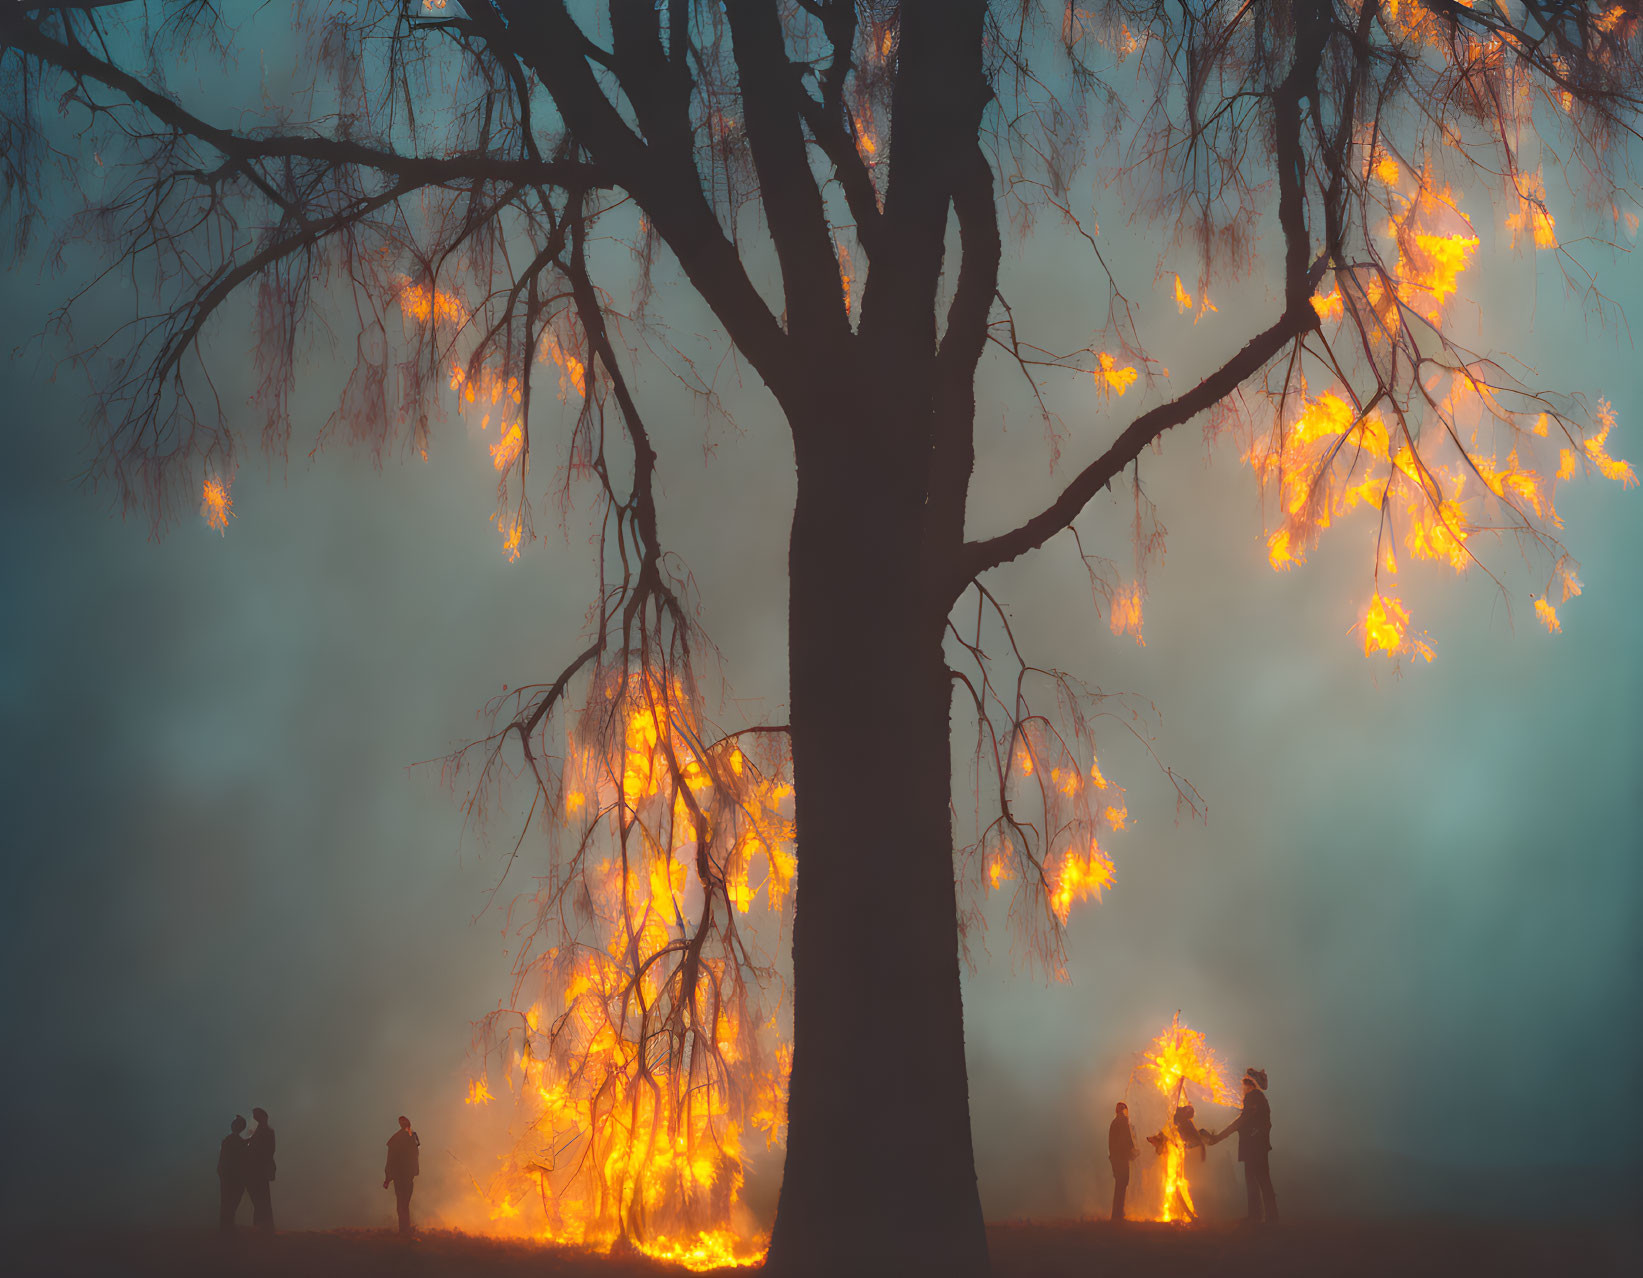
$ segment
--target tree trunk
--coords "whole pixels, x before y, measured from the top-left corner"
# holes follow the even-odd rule
[[[786,1166],[767,1267],[780,1275],[911,1274],[985,1275],[988,1261],[972,1152],[964,1046],[950,804],[949,685],[942,649],[946,611],[920,579],[922,501],[918,466],[894,457],[895,427],[867,431],[847,416],[837,419],[824,455],[802,456],[790,555],[790,679],[799,866],[794,919],[794,1046]]]

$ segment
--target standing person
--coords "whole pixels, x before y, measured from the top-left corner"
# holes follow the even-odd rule
[[[232,1121],[230,1132],[221,1142],[217,1169],[220,1191],[220,1206],[219,1225],[222,1230],[231,1231],[236,1228],[236,1217],[239,1204],[246,1192],[246,1175],[247,1157],[246,1142],[241,1135],[248,1124],[244,1116],[236,1115]]]
[[[1121,1101],[1116,1104],[1115,1117],[1109,1127],[1109,1158],[1114,1180],[1114,1186],[1111,1218],[1114,1222],[1125,1220],[1125,1198],[1130,1175],[1130,1163],[1140,1155],[1130,1122],[1126,1104]]]
[[[275,1178],[275,1136],[265,1109],[256,1106],[251,1113],[258,1126],[246,1143],[246,1188],[252,1203],[254,1228],[271,1234],[274,1228],[270,1184]]]
[[[409,1235],[412,1231],[410,1215],[410,1204],[415,1178],[419,1173],[419,1153],[420,1139],[413,1130],[409,1118],[402,1115],[398,1118],[399,1128],[388,1140],[383,1188],[394,1185],[398,1217],[398,1227],[400,1235]]]
[[[1269,1165],[1271,1118],[1270,1106],[1266,1094],[1268,1080],[1266,1071],[1253,1068],[1247,1069],[1242,1081],[1244,1100],[1240,1116],[1214,1138],[1218,1141],[1236,1132],[1238,1136],[1238,1160],[1244,1164],[1248,1203],[1248,1222],[1275,1224],[1279,1216]]]

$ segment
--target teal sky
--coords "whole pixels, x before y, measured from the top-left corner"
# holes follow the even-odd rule
[[[82,1219],[87,1160],[128,1189],[112,1213],[179,1224],[210,1219],[214,1147],[232,1114],[266,1106],[281,1136],[279,1200],[289,1225],[380,1224],[391,1212],[372,1169],[400,1111],[417,1119],[440,1192],[457,1192],[477,1153],[463,1094],[471,1025],[509,988],[503,919],[483,907],[509,844],[460,843],[460,810],[430,761],[470,736],[488,695],[553,672],[580,634],[593,579],[584,526],[539,506],[540,541],[508,565],[489,520],[495,491],[484,439],[453,415],[425,463],[394,454],[379,468],[345,448],[242,463],[226,537],[186,518],[161,541],[75,479],[86,458],[87,386],[31,338],[86,259],[55,275],[33,259],[0,278],[0,392],[9,449],[0,477],[0,801],[10,816],[10,887],[0,908],[0,1008],[12,1047],[0,1061],[9,1149],[0,1171],[0,1222]],[[999,910],[967,982],[968,1036],[980,1179],[990,1215],[1070,1213],[1101,1201],[1099,1131],[1139,1052],[1178,1009],[1233,1066],[1270,1070],[1278,1189],[1315,1212],[1512,1210],[1536,1200],[1532,1167],[1557,1166],[1561,1211],[1596,1177],[1636,1186],[1639,1123],[1626,1092],[1642,1068],[1643,494],[1592,477],[1564,487],[1558,503],[1586,590],[1548,637],[1529,610],[1538,582],[1504,542],[1484,554],[1508,584],[1411,565],[1404,597],[1438,650],[1432,666],[1366,661],[1353,627],[1370,588],[1365,524],[1343,521],[1304,568],[1279,576],[1266,567],[1256,486],[1229,441],[1210,443],[1193,422],[1144,459],[1142,475],[1169,531],[1167,558],[1152,570],[1142,648],[1097,618],[1069,541],[995,576],[1037,658],[1155,706],[1157,753],[1207,800],[1207,822],[1176,821],[1165,781],[1139,751],[1115,742],[1102,767],[1126,789],[1134,828],[1113,840],[1116,887],[1072,916],[1067,983],[1046,985],[1010,947]],[[641,382],[663,454],[663,535],[696,574],[704,615],[750,720],[781,713],[785,661],[784,540],[793,482],[784,429],[762,388],[727,374],[724,391],[738,427],[705,423],[655,376]],[[1610,451],[1643,465],[1643,380],[1628,327],[1587,323],[1548,256],[1510,255],[1490,212],[1476,211],[1485,256],[1455,321],[1488,346],[1515,351],[1549,384],[1608,396],[1620,420]],[[1018,387],[994,366],[984,377],[974,531],[988,534],[1027,512],[1127,421],[1135,397],[1104,408],[1082,380],[1067,382],[1060,472]],[[1221,310],[1195,327],[1177,315],[1145,233],[1102,204],[1102,218],[1176,385],[1242,338],[1273,306],[1260,279],[1216,295]],[[1105,293],[1076,240],[1047,222],[1007,262],[1003,287],[1046,344],[1074,348],[1099,326]],[[1593,245],[1583,255],[1630,315],[1643,314],[1643,274],[1634,258]],[[298,418],[317,425],[335,399],[337,369],[315,351],[299,394]],[[1080,524],[1114,559],[1129,559],[1120,502]],[[710,320],[676,287],[663,304],[677,329],[712,340]],[[222,365],[230,397],[245,390],[232,355]]]

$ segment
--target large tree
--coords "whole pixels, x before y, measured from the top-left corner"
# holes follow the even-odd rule
[[[545,429],[566,422],[561,481],[590,483],[605,503],[589,643],[566,666],[499,703],[481,774],[513,752],[552,817],[571,819],[598,762],[563,763],[549,729],[584,687],[576,741],[617,743],[600,802],[622,851],[693,849],[692,918],[640,919],[625,876],[612,897],[628,942],[609,951],[621,978],[581,1030],[624,1042],[630,1139],[643,1093],[727,1070],[728,1018],[762,969],[735,928],[749,851],[774,819],[743,782],[743,740],[790,740],[798,862],[786,1165],[768,1263],[782,1273],[986,1271],[968,1116],[950,760],[953,698],[974,714],[978,783],[993,805],[978,844],[997,877],[1016,881],[1051,948],[1071,898],[1103,880],[1105,805],[1079,686],[1043,671],[1051,711],[1034,709],[1032,666],[985,576],[1075,528],[1092,499],[1121,480],[1135,504],[1135,574],[1077,544],[1116,629],[1138,624],[1143,572],[1160,536],[1140,484],[1147,446],[1203,413],[1246,432],[1246,458],[1272,499],[1272,564],[1299,563],[1321,528],[1356,506],[1375,512],[1365,650],[1429,656],[1390,582],[1403,552],[1465,569],[1487,531],[1511,536],[1543,571],[1542,621],[1579,586],[1552,505],[1552,483],[1586,467],[1630,479],[1604,448],[1610,413],[1523,381],[1449,332],[1448,302],[1480,244],[1460,206],[1491,208],[1603,303],[1558,222],[1631,217],[1619,180],[1640,102],[1640,0],[902,0],[332,0],[292,4],[309,74],[259,101],[236,96],[266,9],[190,1],[41,3],[0,4],[0,97],[5,193],[22,248],[78,194],[56,237],[99,241],[132,300],[126,321],[75,343],[95,379],[93,477],[162,524],[197,501],[221,521],[246,430],[284,452],[305,325],[347,326],[352,365],[327,432],[428,453],[441,395],[497,405],[498,523],[511,551],[532,535],[528,464]],[[648,326],[652,263],[669,257],[786,416],[798,478],[789,549],[789,722],[714,736],[704,728],[693,604],[659,531],[655,448],[632,365],[648,355],[710,399],[714,387]],[[971,527],[978,372],[989,352],[1019,367],[1029,412],[1059,369],[1093,379],[1105,405],[1055,500],[1002,529]],[[1184,308],[1212,282],[1250,275],[1240,345],[1190,385],[1174,386],[1143,338],[1133,294],[1173,256],[1197,279],[1173,287]],[[1077,338],[1036,332],[999,289],[1004,242],[1047,212],[1081,235],[1103,303]],[[1141,272],[1104,253],[1086,190],[1116,191],[1157,255]],[[584,828],[557,859],[543,917],[597,914]],[[257,375],[250,410],[223,406],[211,373],[234,345],[217,330],[250,314]],[[665,785],[634,778],[635,732]],[[184,88],[173,54],[215,71]],[[1580,194],[1554,215],[1547,177]],[[547,366],[572,408],[541,392]]]

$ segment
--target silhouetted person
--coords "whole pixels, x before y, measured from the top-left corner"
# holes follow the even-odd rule
[[[1111,1220],[1118,1221],[1125,1220],[1125,1198],[1130,1176],[1130,1163],[1140,1155],[1125,1102],[1118,1102],[1115,1108],[1115,1117],[1109,1127],[1109,1158],[1114,1180]]]
[[[231,1231],[236,1227],[236,1216],[239,1205],[246,1192],[247,1148],[242,1134],[247,1125],[246,1118],[236,1115],[231,1124],[230,1134],[224,1137],[221,1143],[217,1168],[220,1190],[220,1229]]]
[[[259,1107],[253,1109],[252,1115],[258,1126],[246,1144],[246,1188],[251,1200],[253,1211],[253,1227],[264,1232],[272,1232],[274,1228],[270,1184],[275,1179],[275,1135],[265,1110]]]
[[[419,1139],[412,1129],[410,1120],[403,1115],[398,1118],[399,1128],[388,1140],[383,1187],[387,1188],[391,1182],[395,1189],[399,1231],[402,1235],[411,1234],[410,1204],[415,1178],[419,1173]]]
[[[1271,1119],[1270,1106],[1265,1094],[1268,1080],[1265,1070],[1249,1068],[1242,1079],[1244,1098],[1241,1115],[1213,1139],[1218,1140],[1236,1132],[1238,1136],[1238,1160],[1244,1163],[1248,1203],[1248,1221],[1253,1222],[1277,1223],[1279,1216],[1269,1165]]]

